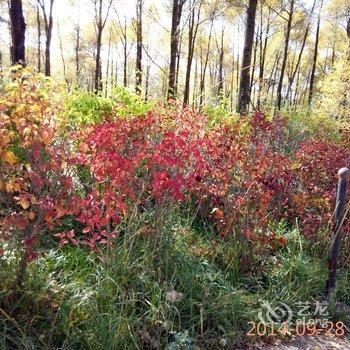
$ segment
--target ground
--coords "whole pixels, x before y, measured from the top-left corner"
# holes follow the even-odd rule
[[[268,345],[262,342],[253,346],[254,347],[247,346],[246,350],[258,350],[262,349],[267,350],[333,350],[337,349],[344,350],[350,350],[350,338],[334,338],[322,335],[323,336],[311,337],[312,336],[304,337],[296,337],[292,339],[285,341],[278,340],[273,343],[275,344]]]

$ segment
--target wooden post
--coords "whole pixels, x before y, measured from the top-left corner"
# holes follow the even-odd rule
[[[338,172],[338,177],[339,177],[337,193],[336,201],[336,205],[334,215],[334,222],[335,220],[333,240],[331,248],[328,262],[329,270],[329,277],[326,283],[326,294],[327,298],[329,298],[333,289],[335,286],[336,280],[337,262],[340,248],[341,238],[340,234],[342,225],[343,224],[345,203],[346,198],[347,180],[348,175],[349,176],[350,172],[348,168],[341,168]]]

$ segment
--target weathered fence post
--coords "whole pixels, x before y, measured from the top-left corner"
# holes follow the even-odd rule
[[[329,299],[332,291],[335,286],[336,280],[337,262],[340,249],[341,237],[340,233],[341,229],[344,219],[344,211],[346,199],[347,182],[347,178],[350,172],[348,168],[344,167],[344,168],[339,169],[338,174],[339,179],[337,191],[336,204],[334,215],[334,222],[335,220],[333,240],[330,251],[330,254],[328,262],[329,270],[329,275],[328,279],[326,283],[326,295]]]

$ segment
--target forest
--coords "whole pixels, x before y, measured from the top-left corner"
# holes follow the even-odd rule
[[[92,349],[97,350],[142,349],[237,349],[241,350],[350,349],[350,219],[350,2],[343,0],[0,0],[0,349]]]

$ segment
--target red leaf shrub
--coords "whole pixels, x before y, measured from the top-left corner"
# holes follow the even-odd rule
[[[272,245],[280,239],[269,231],[269,223],[288,217],[292,224],[296,218],[302,223],[301,228],[305,234],[315,233],[321,227],[326,226],[331,215],[335,184],[334,172],[348,157],[348,150],[334,144],[310,140],[301,144],[296,151],[287,150],[289,141],[285,131],[287,120],[279,117],[269,120],[261,113],[253,114],[248,129],[244,122],[233,125],[221,124],[209,129],[205,117],[189,110],[179,110],[176,106],[163,115],[148,113],[145,117],[130,118],[88,127],[78,138],[82,140],[77,153],[71,160],[71,164],[82,166],[89,170],[89,180],[83,185],[87,190],[84,196],[74,196],[70,210],[81,225],[84,236],[78,240],[61,236],[61,243],[70,241],[94,247],[99,240],[105,242],[108,237],[118,235],[117,226],[127,214],[129,206],[135,204],[150,209],[165,203],[174,203],[194,198],[202,217],[215,223],[221,236],[243,233],[248,239]],[[323,176],[322,181],[318,178],[317,183],[322,186],[315,186],[314,171]],[[319,158],[315,168],[312,159],[317,154]]]
[[[309,140],[302,143],[295,156],[295,166],[293,170],[295,175],[295,185],[291,194],[293,205],[291,209],[290,216],[300,218],[300,226],[305,234],[310,235],[316,232],[330,222],[335,204],[337,179],[337,172],[339,168],[346,166],[350,166],[350,147],[342,147],[334,143],[320,140]]]
[[[186,131],[182,123],[182,130],[168,130],[161,125],[161,116],[150,113],[143,117],[125,119],[114,122],[97,125],[83,135],[79,148],[79,152],[69,163],[88,168],[90,174],[89,183],[85,184],[89,189],[84,197],[74,196],[72,210],[78,222],[85,226],[85,231],[90,237],[102,230],[108,236],[127,213],[129,205],[136,203],[148,206],[152,203],[160,203],[183,200],[189,195],[190,190],[194,190],[205,174],[208,163],[202,148],[210,141],[206,135],[201,136],[197,133],[191,133]],[[86,244],[91,246],[95,244],[87,239]]]
[[[182,202],[195,203],[194,213],[215,224],[221,237],[240,234],[249,240],[263,244],[284,246],[288,241],[270,232],[269,223],[285,218],[293,224],[298,218],[300,228],[308,236],[327,226],[333,207],[338,168],[349,164],[350,148],[344,140],[337,144],[321,140],[307,140],[299,144],[288,131],[288,119],[279,117],[269,119],[261,112],[254,113],[250,119],[233,123],[221,122],[209,128],[206,117],[188,109],[182,110],[176,103],[159,113],[152,112],[140,117],[118,119],[94,125],[87,125],[75,132],[68,132],[58,118],[61,104],[59,92],[52,89],[51,85],[25,71],[13,74],[11,87],[0,100],[0,163],[2,171],[0,175],[0,242],[11,241],[17,232],[23,245],[22,249],[27,260],[34,258],[36,243],[43,232],[53,231],[61,245],[71,243],[96,249],[98,243],[104,243],[119,235],[119,224],[129,215],[130,209],[155,211]]]

